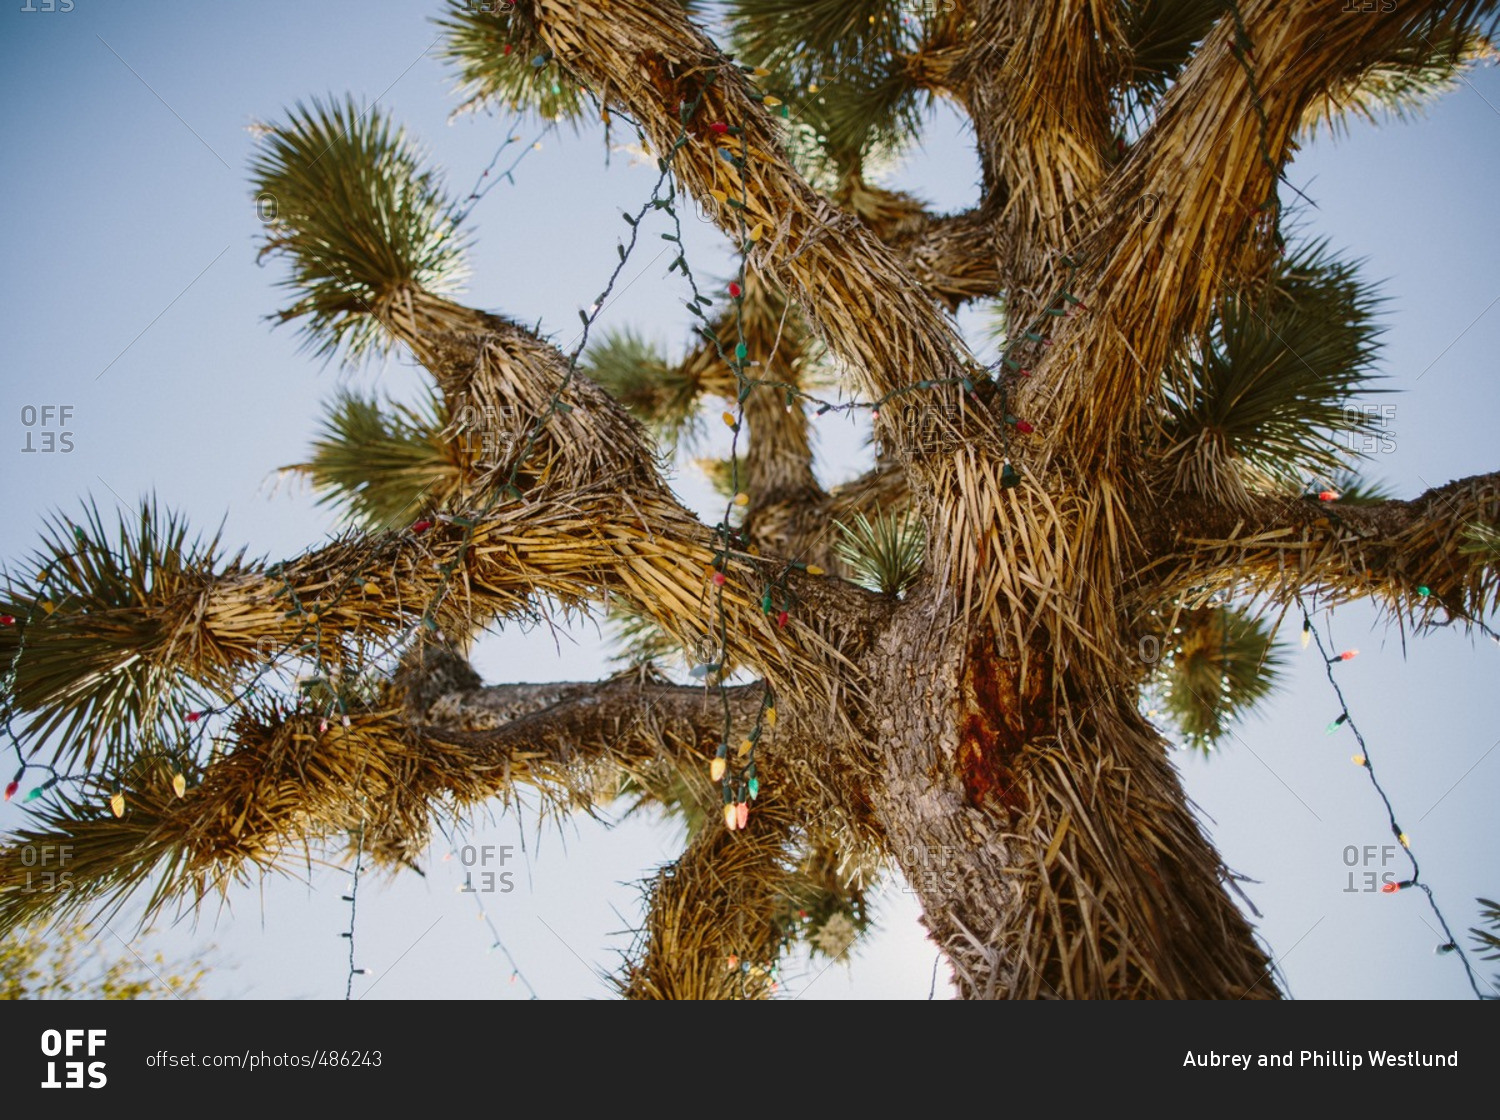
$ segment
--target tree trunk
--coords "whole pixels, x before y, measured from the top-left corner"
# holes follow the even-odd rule
[[[871,791],[876,816],[888,835],[888,847],[923,906],[925,926],[948,957],[959,994],[967,998],[1278,998],[1270,960],[1228,895],[1229,875],[1200,829],[1162,739],[1134,708],[1134,689],[1077,678],[1042,648],[1002,655],[991,635],[966,641],[960,629],[945,632],[914,612],[891,629],[867,667],[882,678],[879,694],[900,699],[884,710],[871,738],[882,745],[881,778]]]

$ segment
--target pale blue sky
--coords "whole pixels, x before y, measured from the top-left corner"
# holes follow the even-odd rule
[[[86,493],[107,509],[149,492],[254,555],[287,556],[320,542],[336,525],[301,487],[274,486],[275,468],[304,456],[325,399],[344,379],[409,396],[419,381],[406,363],[348,374],[299,354],[294,333],[263,321],[279,304],[279,267],[255,264],[256,215],[248,185],[249,125],[314,94],[376,99],[429,148],[455,194],[464,194],[512,130],[530,144],[539,129],[485,116],[449,123],[451,77],[433,56],[435,6],[371,2],[73,5],[71,11],[30,12],[17,0],[0,17],[0,76],[6,102],[0,187],[12,210],[0,300],[6,326],[0,393],[8,515],[0,525],[0,559],[10,562],[30,549],[46,512],[75,512]],[[1500,348],[1500,235],[1494,217],[1500,74],[1482,70],[1413,124],[1355,125],[1346,140],[1309,144],[1288,175],[1317,205],[1304,222],[1387,282],[1389,328],[1381,370],[1389,376],[1395,442],[1371,467],[1402,496],[1500,466],[1494,353]],[[1460,961],[1435,955],[1435,921],[1421,894],[1349,893],[1344,850],[1389,842],[1384,807],[1351,756],[1353,737],[1322,730],[1339,709],[1319,663],[1293,644],[1286,688],[1211,760],[1179,755],[1187,783],[1231,866],[1259,882],[1246,888],[1293,995],[1305,998],[1472,998]],[[1477,920],[1476,895],[1500,895],[1500,842],[1491,820],[1500,781],[1500,648],[1447,631],[1409,642],[1352,607],[1332,615],[1334,643],[1362,653],[1338,672],[1351,709],[1439,903],[1459,935]],[[614,263],[620,211],[646,199],[655,173],[617,152],[607,167],[599,134],[550,133],[476,209],[471,303],[543,325],[565,346]],[[675,853],[675,834],[642,821],[540,830],[530,814],[476,824],[475,843],[512,844],[515,890],[485,900],[505,945],[540,998],[606,997],[597,971],[614,966],[637,914],[635,881]],[[438,841],[427,877],[362,883],[355,946],[370,998],[525,998],[473,897],[457,893],[461,866]],[[177,955],[214,944],[208,994],[224,998],[343,998],[347,971],[345,873],[317,871],[234,894],[232,910],[179,926],[159,944]],[[786,990],[812,998],[926,998],[934,975],[909,896],[893,886],[880,896],[882,933],[828,972],[789,966]],[[592,627],[565,640],[508,630],[484,644],[479,665],[491,681],[596,677],[605,667]],[[972,203],[977,177],[958,122],[942,114],[897,179],[943,209]],[[631,281],[602,322],[638,325],[676,345],[687,339],[681,284],[648,250],[624,274]],[[70,404],[73,452],[24,454],[23,408]],[[819,423],[825,477],[836,481],[859,470],[861,448],[846,419]],[[723,269],[720,246],[705,226],[688,246],[696,270]],[[707,490],[687,471],[679,490],[700,509]],[[22,821],[18,804],[0,805],[0,828]]]

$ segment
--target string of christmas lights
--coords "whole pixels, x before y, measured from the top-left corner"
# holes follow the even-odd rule
[[[514,984],[518,982],[524,985],[530,995],[530,1000],[538,1000],[539,996],[534,987],[522,972],[514,957],[504,942],[499,929],[485,905],[482,896],[483,892],[472,888],[466,879],[465,885],[459,888],[459,893],[467,893],[473,897],[481,919],[485,922],[493,939],[489,948],[491,952],[498,950],[503,954],[510,968],[509,983]]]
[[[357,895],[362,865],[364,826],[362,822],[358,830],[355,862],[352,871],[350,890],[343,898],[349,905],[350,910],[348,930],[341,935],[348,939],[348,971],[345,997],[346,1001],[352,999],[352,988],[355,976],[365,974],[365,969],[356,967],[354,935],[357,915]]]
[[[343,728],[350,725],[349,704],[324,659],[325,637],[320,617],[355,589],[378,594],[379,586],[372,577],[358,573],[369,564],[358,564],[344,582],[314,604],[304,603],[293,584],[284,576],[285,562],[268,569],[268,575],[283,574],[283,592],[289,607],[286,617],[298,619],[301,625],[294,636],[269,656],[244,686],[220,703],[194,708],[181,714],[190,731],[188,749],[199,750],[205,736],[211,737],[211,717],[231,711],[260,688],[265,677],[276,670],[284,660],[295,660],[311,653],[312,673],[299,678],[297,708],[303,706],[316,686],[325,686],[330,696],[319,725],[320,733],[329,730],[329,717],[336,717]],[[480,517],[508,498],[522,496],[516,483],[521,466],[552,415],[572,409],[562,399],[576,371],[592,325],[608,299],[638,241],[639,225],[651,208],[669,209],[677,220],[672,198],[669,159],[659,160],[661,174],[649,200],[632,216],[623,215],[632,230],[629,246],[620,246],[619,261],[600,295],[588,312],[579,312],[584,328],[568,360],[568,371],[551,396],[550,407],[534,419],[505,484]],[[28,623],[38,606],[51,609],[52,603],[38,594],[21,626],[21,638],[8,666],[5,678],[4,728],[22,764],[6,791],[5,800],[11,799],[27,769],[20,739],[13,728],[15,680]],[[436,631],[435,612],[441,604],[455,568],[462,559],[479,518],[443,518],[466,528],[458,559],[444,567],[440,587],[418,621],[393,637],[382,652],[391,652],[403,646],[422,627]],[[364,850],[360,830],[350,892],[343,898],[350,903],[350,925],[342,935],[351,941],[345,998],[352,998],[353,977],[366,971],[356,966],[353,942],[357,915],[357,891]],[[747,792],[735,806],[725,808],[732,827],[743,827],[748,809],[745,797],[752,799],[759,790],[752,760],[741,788]],[[468,200],[475,204],[500,179],[511,179],[511,173],[525,155],[524,150],[508,170],[481,188],[478,184]],[[46,766],[52,777],[28,793],[26,801],[34,800],[65,778]],[[125,815],[125,790],[117,787],[107,801],[116,818]],[[536,999],[535,990],[520,973],[491,920],[490,926],[513,968],[512,980],[521,979]],[[421,516],[408,528],[408,536],[418,536],[434,528],[435,520]],[[184,797],[187,787],[186,767],[179,767],[172,780],[175,795]],[[81,527],[73,527],[81,548],[92,543],[107,549],[103,542],[89,542]],[[375,561],[382,545],[371,540],[367,560]],[[688,276],[686,257],[680,253],[676,265]],[[480,179],[488,179],[504,144]],[[671,154],[688,141],[685,128]],[[774,723],[774,707],[765,707],[767,722]],[[19,620],[6,614],[0,624],[13,625]],[[743,286],[737,281],[730,289],[737,295]],[[413,506],[425,496],[425,491],[412,499]],[[744,357],[743,337],[736,349]],[[680,219],[676,239],[680,243]],[[759,725],[752,734],[759,737]]]
[[[744,299],[749,251],[762,235],[761,227],[747,228],[745,213],[749,203],[746,176],[736,175],[740,188],[739,198],[731,198],[726,192],[714,191],[713,198],[735,210],[740,245],[735,276],[724,289],[734,308],[735,342],[731,358],[716,334],[705,326],[699,328],[734,375],[736,387],[735,411],[725,411],[722,418],[731,431],[730,455],[731,497],[716,530],[716,551],[711,579],[721,662],[728,654],[727,616],[723,603],[728,555],[734,546],[743,543],[733,525],[734,511],[749,506],[750,496],[739,489],[739,440],[744,424],[744,407],[758,383],[745,372],[760,363],[751,361],[744,331]],[[710,767],[710,779],[720,783],[723,823],[731,832],[747,827],[751,802],[757,799],[760,787],[754,753],[769,713],[770,726],[775,724],[774,700],[768,687],[763,694],[761,710],[747,738],[741,741],[732,761],[729,756],[734,723],[728,693],[728,673],[716,672],[715,681],[723,712],[724,730]],[[703,319],[702,305],[712,304],[701,291],[683,252],[673,264],[680,269],[693,294],[686,306]],[[740,155],[728,161],[741,171],[751,157],[742,130],[718,121],[710,123],[710,131],[717,136],[736,135],[741,138]],[[668,207],[680,246],[682,233],[681,218],[675,206]],[[784,627],[789,616],[791,600],[783,595],[778,624]],[[772,593],[768,588],[762,593],[761,602],[766,614]],[[787,568],[775,580],[784,585],[789,572]],[[691,118],[684,107],[684,125]]]
[[[54,608],[43,586],[32,601],[22,620],[9,613],[0,615],[0,626],[17,627],[17,643],[0,683],[0,695],[3,699],[3,710],[0,714],[0,722],[9,745],[15,751],[19,766],[3,791],[3,801],[10,802],[19,790],[23,779],[29,769],[44,769],[50,776],[40,784],[30,789],[23,799],[23,804],[34,801],[65,779],[52,765],[28,761],[25,755],[22,742],[14,727],[18,669],[32,620],[39,608],[50,614]],[[45,571],[38,582],[45,584]]]
[[[492,174],[506,148],[522,141],[522,136],[514,130],[520,125],[523,114],[517,113],[512,121],[505,140],[501,142],[490,162],[481,172],[466,199],[468,206],[457,213],[453,221],[455,227],[462,223],[473,211],[482,199],[500,183],[505,182],[515,185],[514,173],[522,162],[532,151],[540,149],[542,137],[546,134],[546,128],[537,133],[533,140],[522,149],[508,166],[497,174]]]
[[[921,380],[897,388],[872,401],[828,402],[789,382],[749,375],[748,370],[760,364],[750,360],[743,328],[743,303],[746,261],[754,244],[764,235],[762,225],[747,226],[747,178],[741,173],[752,156],[742,128],[722,120],[710,122],[709,131],[720,138],[720,151],[739,186],[739,198],[717,189],[710,192],[716,202],[735,211],[739,238],[738,272],[726,289],[734,308],[735,337],[732,352],[706,322],[698,328],[733,374],[737,391],[735,407],[721,415],[731,433],[730,462],[732,496],[717,530],[717,551],[712,566],[711,587],[714,597],[719,661],[728,644],[723,599],[729,550],[737,542],[731,519],[736,508],[749,504],[749,496],[738,489],[738,442],[744,422],[744,405],[751,392],[761,388],[784,392],[788,408],[802,399],[815,406],[816,415],[867,408],[876,419],[883,404],[912,393],[956,385],[973,397],[976,387],[972,376]],[[748,737],[740,741],[734,760],[729,757],[733,731],[724,676],[716,676],[725,713],[724,735],[710,766],[710,778],[720,782],[726,828],[743,828],[760,786],[754,752],[764,726],[775,726],[774,700],[767,691],[762,711]],[[1009,459],[1009,428],[1023,435],[1035,432],[1032,424],[1009,413],[1004,393],[1009,374],[1030,376],[1012,354],[1016,347],[1036,343],[1040,348],[1050,344],[1042,332],[1049,316],[1071,316],[1074,306],[1088,310],[1070,290],[1079,264],[1064,257],[1069,278],[1058,294],[1028,328],[1008,344],[999,363],[1006,458],[1000,482],[1007,488],[1018,484],[1021,476]],[[791,570],[802,569],[816,576],[823,572],[794,558],[760,590],[759,600],[764,614],[774,615],[778,629],[786,626],[797,601],[787,582]],[[682,250],[668,269],[682,272],[693,294],[685,305],[697,318],[706,319],[702,307],[712,304],[697,284]],[[665,207],[676,224],[675,233],[661,236],[682,245],[680,218],[670,199]],[[695,667],[695,675],[707,677],[724,667],[712,661]],[[694,105],[685,101],[679,108],[684,125],[693,117]],[[761,96],[762,104],[774,108],[782,102]],[[745,69],[754,77],[766,76],[764,71]],[[734,138],[740,138],[737,154],[733,146]]]
[[[1482,1000],[1494,998],[1483,993],[1467,955],[1457,941],[1429,885],[1421,881],[1419,865],[1409,837],[1398,822],[1390,797],[1378,779],[1368,745],[1354,721],[1334,671],[1335,667],[1352,660],[1358,651],[1353,649],[1330,654],[1331,643],[1325,646],[1323,637],[1314,625],[1307,606],[1299,594],[1297,602],[1303,613],[1301,644],[1305,648],[1313,641],[1324,662],[1325,672],[1339,704],[1339,714],[1325,729],[1331,735],[1343,726],[1353,733],[1360,750],[1351,760],[1363,768],[1385,809],[1390,829],[1410,864],[1410,876],[1404,880],[1388,882],[1381,887],[1383,893],[1394,894],[1414,887],[1424,893],[1446,939],[1436,947],[1443,954],[1457,954],[1464,967],[1469,983],[1477,998]]]

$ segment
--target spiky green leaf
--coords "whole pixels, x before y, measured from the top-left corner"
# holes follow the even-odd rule
[[[884,0],[735,0],[729,6],[735,55],[771,72],[758,83],[785,103],[789,154],[820,188],[829,191],[842,177],[872,173],[871,163],[887,164],[915,138],[931,99],[909,75],[901,53],[917,47],[925,24],[913,7]]]
[[[1146,107],[1159,100],[1179,74],[1196,46],[1213,28],[1218,19],[1229,7],[1228,0],[1130,0],[1120,5],[1121,24],[1128,51],[1123,67],[1128,102],[1135,107]]]
[[[17,617],[17,625],[0,628],[0,664],[8,667],[4,700],[8,710],[21,715],[19,733],[28,757],[48,758],[60,769],[118,763],[121,758],[184,737],[186,713],[201,710],[234,690],[233,667],[185,639],[182,629],[191,621],[163,610],[165,604],[182,603],[216,577],[237,569],[241,557],[221,560],[218,538],[190,538],[186,522],[147,499],[132,519],[121,513],[113,542],[96,505],[88,503],[79,522],[54,514],[43,532],[41,546],[17,572],[4,575],[3,612]]]
[[[1483,897],[1476,899],[1482,908],[1481,919],[1486,928],[1478,926],[1470,927],[1470,932],[1476,950],[1484,960],[1500,960],[1500,903]]]
[[[841,538],[835,546],[836,555],[850,568],[855,581],[870,589],[900,597],[920,576],[925,555],[925,529],[919,517],[910,509],[897,514],[877,513],[873,519],[857,512],[849,523],[835,522]]]
[[[258,127],[260,145],[251,163],[252,183],[266,225],[258,257],[285,257],[291,274],[278,283],[296,297],[273,318],[283,322],[300,320],[306,343],[319,356],[331,357],[342,349],[349,362],[391,350],[395,341],[381,322],[402,295],[420,291],[440,296],[457,290],[465,274],[466,236],[461,232],[459,211],[444,193],[439,175],[422,167],[422,153],[381,110],[354,102],[314,100],[291,109],[284,124]]]
[[[439,57],[458,74],[458,94],[463,100],[455,115],[490,108],[529,113],[545,121],[578,121],[590,107],[586,93],[574,77],[553,58],[523,6],[503,0],[448,0],[442,15],[432,20],[444,35]]]
[[[453,433],[444,399],[432,392],[416,407],[343,390],[328,405],[308,461],[286,468],[306,475],[320,494],[319,503],[334,506],[348,522],[374,531],[408,525],[423,509],[444,507],[461,488],[466,475],[462,459],[485,433]]]
[[[1187,746],[1207,752],[1229,735],[1230,729],[1273,691],[1283,664],[1267,624],[1236,607],[1216,606],[1181,611],[1171,633],[1159,636],[1161,657],[1146,694],[1177,726]]]
[[[607,333],[585,353],[581,366],[584,372],[597,381],[666,442],[673,444],[698,433],[698,405],[701,388],[686,372],[682,365],[668,363],[660,347],[629,328]]]
[[[1327,89],[1308,106],[1301,125],[1310,134],[1324,128],[1331,137],[1347,134],[1352,119],[1378,123],[1382,120],[1417,120],[1434,101],[1454,89],[1477,63],[1496,60],[1497,52],[1487,37],[1474,29],[1448,27],[1434,39],[1429,36],[1398,46],[1389,56],[1338,86]]]
[[[1330,475],[1366,454],[1365,441],[1381,432],[1378,414],[1355,403],[1359,396],[1385,391],[1373,386],[1381,331],[1374,315],[1383,299],[1358,276],[1357,264],[1336,260],[1320,240],[1278,263],[1262,289],[1228,293],[1207,333],[1168,378],[1167,428],[1173,443],[1166,455],[1176,466],[1180,486],[1221,494],[1231,472],[1248,488],[1281,489],[1314,475]]]

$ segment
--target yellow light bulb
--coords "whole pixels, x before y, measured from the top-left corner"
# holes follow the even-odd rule
[[[727,768],[727,763],[725,759],[721,758],[714,758],[711,763],[710,770],[711,780],[718,781],[722,779]]]
[[[122,791],[112,795],[109,802],[110,808],[114,816],[118,818],[123,816],[125,808],[125,798]]]
[[[1358,766],[1364,766],[1366,763],[1366,759],[1364,755],[1360,754],[1351,755],[1351,761]]]
[[[186,784],[185,776],[180,773],[174,775],[172,782],[172,787],[175,794],[178,798],[182,798],[185,794]]]

